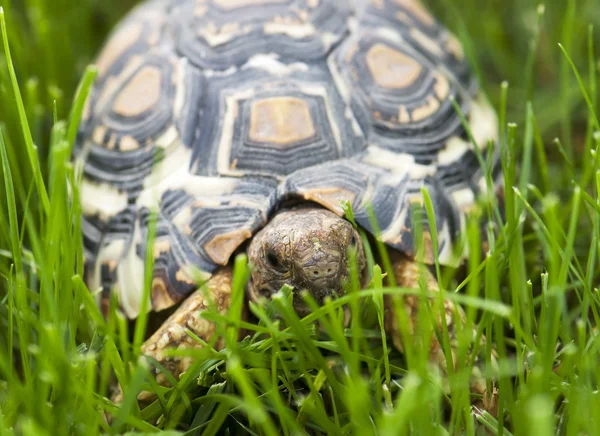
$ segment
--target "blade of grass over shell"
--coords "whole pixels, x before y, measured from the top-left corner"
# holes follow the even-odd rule
[[[139,312],[135,325],[134,337],[132,346],[134,351],[137,355],[144,340],[146,333],[151,292],[153,284],[154,256],[154,247],[158,218],[158,212],[151,211],[148,218],[148,231],[145,254],[144,277],[144,283],[143,290]]]
[[[98,72],[96,67],[90,65],[86,70],[77,89],[69,119],[70,119],[67,135],[67,138],[71,151],[75,143],[78,128],[81,121],[85,106],[91,91],[93,84]]]
[[[349,357],[356,355],[360,352],[360,349],[363,344],[361,320],[360,300],[357,298],[351,298],[350,305],[351,315],[351,324],[350,326],[352,334],[351,343],[352,341],[352,352]],[[360,280],[358,268],[358,260],[356,247],[348,247],[349,283],[347,287],[349,293],[354,294],[358,293],[360,290]],[[359,374],[359,367],[357,359],[352,359],[348,361],[351,366],[351,371],[355,374]]]
[[[371,279],[370,275],[375,265],[375,261],[372,249],[370,244],[366,233],[363,229],[358,226],[355,220],[352,205],[348,200],[343,200],[339,202],[341,207],[344,212],[344,216],[359,232],[363,246],[365,256],[367,263],[367,275],[368,273],[367,282]]]
[[[390,392],[391,386],[391,377],[389,355],[387,341],[387,335],[385,325],[385,305],[383,295],[377,294],[372,297],[372,298],[377,309],[377,314],[379,327],[381,331],[381,335],[383,352],[384,372],[385,378],[385,385],[387,388],[384,392],[386,408],[391,409],[393,406]],[[383,276],[381,268],[379,265],[375,265],[373,269],[372,288],[383,288]]]
[[[231,303],[228,312],[228,317],[230,321],[230,325],[227,330],[227,343],[230,348],[237,342],[239,335],[239,330],[236,326],[235,321],[241,319],[244,303],[244,297],[246,294],[245,288],[250,276],[248,261],[246,254],[236,256],[233,274],[232,286]]]
[[[486,188],[488,193],[494,193],[494,183],[491,177],[491,172],[488,170],[489,166],[483,157],[480,147],[477,143],[473,135],[469,124],[457,101],[456,101],[454,97],[449,97],[455,111],[459,117],[463,127],[472,145],[472,149],[474,152],[479,163],[481,170],[485,174]],[[495,217],[499,223],[502,222],[500,210],[494,195],[489,195],[489,204],[488,208],[490,217]],[[506,147],[501,146],[503,145],[502,133],[501,135],[500,143],[501,150]],[[502,126],[500,130],[502,132]]]
[[[393,267],[387,247],[380,237],[381,232],[377,218],[373,209],[372,205],[367,205],[367,213],[372,232],[375,238],[378,253],[386,275],[387,283],[392,287],[396,287],[396,279]],[[408,365],[408,367],[417,367],[414,357],[415,356],[413,344],[410,339],[411,335],[408,328],[409,322],[407,315],[403,308],[401,307],[401,303],[398,298],[390,298],[396,318],[396,320]]]
[[[82,305],[85,310],[87,316],[89,316],[92,320],[98,327],[105,327],[105,321],[91,293],[88,289],[79,275],[74,275],[72,278],[75,294],[78,295],[82,302]]]
[[[43,211],[47,213],[49,209],[49,200],[43,179],[37,153],[37,149],[34,144],[29,128],[28,122],[20,92],[18,83],[10,52],[4,12],[2,6],[0,6],[0,26],[2,34],[4,49],[13,91],[15,98],[23,136],[29,161],[33,174]]]
[[[423,197],[425,209],[427,215],[429,230],[431,237],[431,243],[433,251],[434,263],[436,274],[438,279],[442,277],[441,272],[441,268],[439,258],[439,253],[437,224],[436,219],[435,213],[433,205],[429,191],[425,185],[421,189],[421,194]],[[443,298],[443,295],[441,291],[441,285],[440,290],[441,298]]]
[[[438,287],[437,291],[438,297],[438,309],[440,312],[438,315],[441,322],[441,341],[447,362],[453,362],[453,357],[450,342],[446,317],[444,301],[446,292],[439,281],[442,277],[439,256],[438,234],[436,218],[432,201],[427,188],[422,186],[421,190],[428,222],[428,230],[430,235],[436,273],[438,280]],[[448,376],[451,380],[454,375],[454,363],[447,364]],[[426,240],[422,239],[423,242],[418,245],[424,246]]]
[[[71,166],[69,174],[69,186],[72,191],[71,200],[71,207],[69,221],[73,223],[73,244],[76,250],[76,274],[82,278],[84,275],[84,267],[85,263],[83,249],[84,245],[82,227],[82,222],[81,218],[82,212],[80,197],[79,179],[76,173],[76,169]]]
[[[53,200],[50,204],[48,219],[46,225],[46,234],[43,239],[47,265],[46,272],[65,268],[65,274],[60,274],[66,281],[64,286],[59,285],[57,292],[53,292],[53,282],[58,281],[50,274],[43,274],[41,278],[40,296],[44,301],[40,311],[41,322],[48,322],[59,317],[57,312],[62,311],[62,317],[68,318],[69,307],[72,303],[71,284],[70,277],[75,269],[74,264],[75,256],[71,256],[67,259],[62,259],[61,251],[72,242],[70,226],[66,225],[69,207],[67,180],[67,167],[70,157],[65,139],[66,127],[63,122],[59,122],[52,129],[48,188]]]

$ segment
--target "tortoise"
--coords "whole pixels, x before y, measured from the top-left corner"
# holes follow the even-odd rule
[[[497,152],[490,145],[498,136],[498,118],[478,86],[459,41],[416,0],[378,0],[350,2],[338,0],[150,0],[137,7],[120,23],[97,59],[98,78],[86,105],[76,153],[83,166],[81,193],[87,283],[104,310],[116,293],[121,311],[133,320],[144,306],[155,312],[181,305],[143,345],[143,353],[153,357],[178,376],[191,362],[165,357],[164,349],[200,346],[184,333],[187,328],[206,341],[216,329],[199,315],[208,304],[200,287],[208,289],[221,312],[230,304],[233,256],[246,251],[252,270],[246,296],[252,301],[270,297],[285,284],[294,288],[294,307],[301,316],[308,312],[298,291],[307,289],[319,304],[342,294],[348,274],[348,246],[356,246],[358,263],[364,276],[364,249],[356,228],[344,217],[343,200],[353,207],[355,223],[370,234],[376,234],[368,215],[371,207],[380,228],[377,237],[390,248],[397,284],[416,288],[421,269],[415,257],[420,248],[426,263],[432,263],[436,255],[442,265],[458,265],[467,253],[460,241],[467,217],[479,196],[499,193],[503,180]],[[155,216],[151,301],[142,302],[148,234]],[[422,186],[427,188],[434,208],[439,252],[434,251],[427,215],[413,206],[423,203]],[[488,186],[478,158],[478,152],[492,160],[493,186]],[[402,347],[392,311],[385,320],[397,346]],[[469,138],[455,104],[470,122],[473,135]],[[417,245],[412,228],[421,224],[424,237]],[[403,299],[412,318],[416,297]],[[428,287],[438,288],[434,277],[428,272]],[[439,359],[439,344],[433,345],[432,359]],[[452,322],[453,305],[447,302],[448,321]]]

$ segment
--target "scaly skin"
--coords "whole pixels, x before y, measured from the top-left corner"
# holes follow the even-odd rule
[[[363,271],[365,264],[364,250],[358,234],[349,222],[325,209],[312,207],[301,208],[281,211],[254,237],[247,251],[252,272],[247,295],[255,302],[261,297],[269,297],[284,285],[292,286],[295,291],[308,290],[319,304],[327,297],[341,296],[343,285],[348,276],[347,248],[351,245],[356,245],[358,268]],[[187,328],[206,342],[212,338],[215,329],[213,324],[200,318],[200,311],[208,307],[208,294],[220,313],[226,312],[230,304],[232,271],[230,267],[223,267],[217,271],[204,287],[191,295],[143,345],[142,352],[156,359],[177,377],[189,368],[192,360],[165,357],[164,350],[172,348],[202,347],[184,332]],[[419,280],[424,278],[424,285],[431,290],[437,289],[437,282],[427,269],[402,254],[390,250],[393,263],[393,272],[398,286],[405,288],[419,288]],[[451,350],[455,358],[456,339],[454,335],[455,322],[464,322],[463,310],[449,301],[444,301],[444,310],[451,341]],[[386,300],[386,328],[397,348],[402,350],[401,334],[396,321],[392,299],[388,296]],[[418,317],[419,296],[407,295],[402,299],[409,323],[408,332],[414,333]],[[446,360],[438,340],[434,337],[431,343],[431,361],[439,366],[445,372]],[[471,391],[479,395],[485,395],[485,380],[476,370],[471,385]],[[300,316],[305,316],[309,312],[300,295],[294,294],[294,307]],[[161,384],[167,384],[165,377],[157,372],[157,381]],[[437,316],[437,325],[441,326],[441,317]]]
[[[232,278],[232,268],[228,266],[220,269],[215,273],[202,289],[198,290],[185,300],[181,305],[141,347],[142,353],[155,359],[171,372],[176,379],[192,364],[191,358],[167,357],[164,352],[167,349],[176,349],[195,348],[199,346],[198,342],[186,333],[187,329],[206,342],[210,341],[216,328],[214,324],[201,318],[201,311],[207,309],[212,304],[219,313],[226,314],[231,302]],[[156,379],[159,384],[165,385],[168,381],[164,375],[156,369]]]
[[[205,310],[212,305],[220,313],[225,314],[230,307],[232,284],[232,269],[229,265],[216,271],[208,282],[200,289],[189,296],[177,309],[154,333],[141,347],[142,353],[156,360],[170,372],[176,380],[194,363],[190,357],[183,357],[167,356],[165,351],[172,349],[201,348],[201,344],[185,332],[190,331],[204,341],[209,342],[213,337],[215,330],[214,324],[201,318],[201,311]],[[157,369],[153,367],[152,371],[158,384],[165,386],[170,385],[164,374]],[[116,405],[123,402],[123,392],[119,384],[112,395],[112,400]],[[154,399],[153,395],[143,390],[138,396],[138,400]],[[218,348],[221,343],[217,343]]]

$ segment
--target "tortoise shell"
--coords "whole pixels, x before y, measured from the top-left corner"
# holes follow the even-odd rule
[[[117,28],[97,60],[99,77],[87,104],[79,139],[78,157],[85,163],[81,194],[85,251],[90,289],[101,291],[101,299],[106,304],[111,292],[117,292],[124,314],[134,318],[140,310],[148,235],[155,221],[154,264],[150,308],[160,310],[175,304],[199,286],[220,265],[226,265],[236,249],[266,223],[273,211],[289,198],[308,199],[342,215],[341,199],[351,202],[357,223],[372,232],[367,210],[372,205],[384,242],[406,254],[415,255],[412,231],[415,219],[421,221],[428,237],[425,213],[413,213],[413,204],[422,202],[421,187],[427,186],[435,209],[440,261],[446,265],[460,260],[459,237],[469,209],[487,188],[483,172],[451,100],[452,95],[472,125],[472,133],[484,156],[491,154],[494,181],[502,183],[497,157],[487,145],[497,138],[497,118],[479,91],[458,41],[415,0],[375,0],[353,4],[337,0],[154,0],[137,7]],[[425,249],[427,259],[433,258],[431,246]]]

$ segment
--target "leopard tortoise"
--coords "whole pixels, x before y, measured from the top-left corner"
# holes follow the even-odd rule
[[[413,228],[417,219],[423,226],[425,262],[433,262],[434,255],[426,215],[411,212],[423,201],[421,187],[427,187],[434,207],[440,263],[453,264],[461,260],[460,237],[469,210],[481,194],[493,194],[502,184],[501,168],[489,144],[497,138],[498,126],[496,115],[479,90],[459,42],[415,0],[379,0],[348,2],[337,0],[152,0],[137,7],[118,27],[97,59],[98,79],[87,104],[79,137],[78,159],[84,164],[81,194],[87,278],[90,289],[99,291],[99,304],[106,309],[112,294],[117,293],[120,308],[127,317],[136,318],[142,306],[146,245],[152,213],[156,211],[156,238],[153,246],[154,264],[149,310],[160,311],[186,300],[143,346],[143,350],[178,376],[191,362],[164,357],[164,348],[199,346],[185,332],[186,328],[207,340],[216,328],[198,315],[206,302],[199,288],[205,283],[221,311],[228,310],[231,290],[231,262],[235,253],[246,250],[252,270],[247,296],[251,301],[278,291],[283,284],[310,292],[318,302],[341,294],[348,274],[347,247],[357,246],[359,265],[364,265],[363,248],[355,228],[344,218],[341,200],[351,203],[357,225],[373,234],[368,211],[371,206],[381,230],[378,237],[391,249],[396,279],[401,286],[416,287],[418,272]],[[488,186],[475,151],[453,104],[453,99],[470,122],[473,138],[483,156],[491,158],[494,186]],[[386,321],[399,347],[398,329],[391,313]],[[302,316],[308,310],[296,293],[294,306]],[[406,298],[403,304],[413,306],[414,299]],[[438,344],[432,358],[440,355]],[[428,286],[436,287],[433,275]]]

